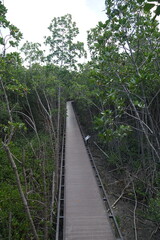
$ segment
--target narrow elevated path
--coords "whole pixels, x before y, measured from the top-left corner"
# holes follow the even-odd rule
[[[87,151],[84,144],[73,110],[71,102],[67,102],[67,110],[66,133],[66,141],[65,164],[65,193],[64,198],[65,202],[64,209],[64,240],[115,240],[112,231],[104,205],[100,193],[88,155]]]

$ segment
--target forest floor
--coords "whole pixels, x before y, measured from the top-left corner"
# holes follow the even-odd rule
[[[124,182],[125,182],[123,174],[117,174],[117,171],[108,166],[106,156],[91,142],[89,145],[97,167],[101,177],[109,199],[110,206],[114,205],[114,207],[112,208],[118,224],[120,228],[122,234],[125,240],[135,240],[134,219],[134,214],[135,202],[133,198],[128,196],[127,188],[123,195],[122,193],[124,186]],[[138,202],[136,213],[137,240],[160,240],[160,232],[156,231],[157,229],[155,225],[151,221],[147,220],[143,217],[141,213],[144,209],[143,204]],[[121,196],[120,200],[115,204],[114,204],[120,196]]]

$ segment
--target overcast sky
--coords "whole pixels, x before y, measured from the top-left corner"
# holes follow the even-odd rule
[[[49,31],[47,29],[51,21],[54,17],[62,16],[68,13],[72,14],[73,20],[77,23],[77,27],[78,27],[80,31],[79,40],[85,42],[87,37],[86,31],[95,26],[100,21],[104,21],[106,17],[104,9],[105,9],[105,0],[4,0],[4,4],[8,10],[7,17],[9,21],[20,29],[23,34],[24,40],[43,43],[44,39],[43,37],[48,35]]]

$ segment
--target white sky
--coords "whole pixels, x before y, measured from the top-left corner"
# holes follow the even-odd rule
[[[4,4],[8,10],[7,17],[9,21],[20,29],[23,34],[24,42],[27,40],[33,42],[38,42],[43,43],[44,39],[43,37],[49,35],[49,30],[47,29],[51,21],[55,17],[62,16],[68,13],[72,14],[73,20],[77,23],[77,27],[80,29],[80,34],[78,40],[85,42],[87,36],[86,31],[93,27],[95,27],[98,21],[104,21],[106,18],[104,8],[105,10],[105,0],[42,0],[4,0]]]

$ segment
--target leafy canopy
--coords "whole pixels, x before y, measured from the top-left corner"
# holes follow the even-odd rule
[[[76,23],[72,21],[72,16],[69,14],[67,14],[61,17],[53,18],[48,28],[51,32],[51,36],[45,37],[45,44],[50,46],[50,53],[48,57],[49,61],[64,67],[64,66],[71,69],[76,67],[76,65],[78,58],[84,57],[86,56],[86,52],[84,49],[84,43],[77,41],[75,41],[75,39],[79,33],[79,31],[77,27],[76,28]]]

